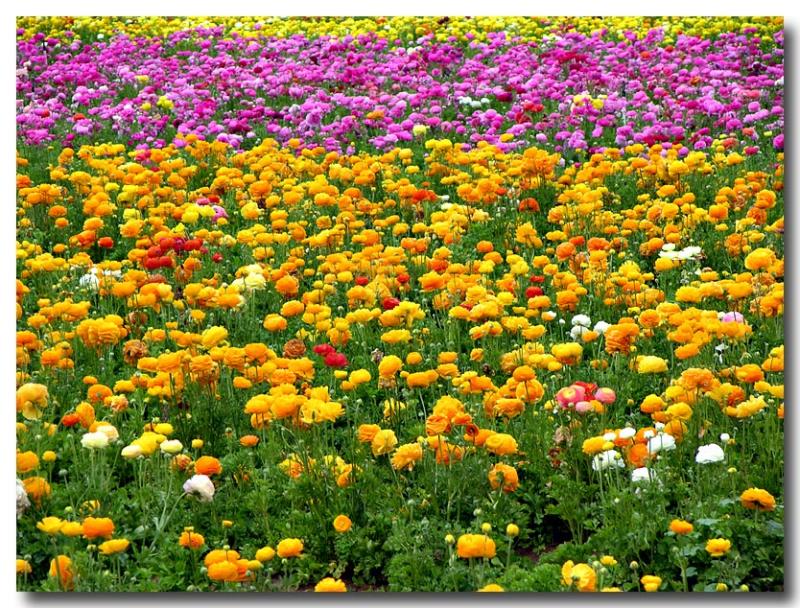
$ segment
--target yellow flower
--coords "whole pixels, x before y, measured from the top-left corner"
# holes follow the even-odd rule
[[[27,383],[17,389],[16,394],[16,411],[21,412],[24,417],[29,420],[35,420],[40,418],[42,414],[42,410],[47,406],[48,398],[48,391],[47,387],[41,384],[31,383]]]
[[[384,429],[377,432],[374,436],[371,442],[371,447],[373,455],[376,456],[387,454],[393,451],[398,442],[396,435],[393,431]]]
[[[256,559],[260,562],[266,562],[270,561],[275,557],[276,551],[272,547],[266,546],[258,550],[255,555]]]
[[[668,367],[666,360],[660,357],[654,356],[642,356],[637,358],[637,371],[639,374],[658,373],[667,371]]]
[[[617,560],[613,556],[609,555],[605,555],[601,557],[600,562],[603,566],[610,567],[617,565]]]
[[[323,579],[315,585],[314,592],[346,592],[347,590],[345,583],[338,579],[328,577]]]
[[[588,564],[582,563],[576,564],[571,560],[569,560],[562,565],[562,580],[565,585],[570,586],[574,584],[576,589],[580,592],[592,592],[596,590],[596,573]]]
[[[481,588],[476,591],[480,592],[504,592],[504,588],[498,584],[490,583]]]
[[[32,569],[28,561],[21,559],[16,559],[16,574],[28,574],[32,572]]]
[[[126,539],[113,539],[101,543],[98,548],[103,555],[111,555],[125,551],[130,544],[130,541]]]
[[[660,577],[652,575],[645,575],[641,577],[640,581],[644,588],[645,592],[657,592],[661,586],[662,580]]]
[[[280,541],[277,547],[277,555],[281,558],[297,557],[303,552],[304,545],[302,540],[295,538],[289,538]]]
[[[60,532],[65,522],[57,517],[49,516],[38,522],[37,523],[37,528],[41,531],[49,535],[54,535]]]
[[[711,557],[722,557],[731,549],[731,541],[723,538],[717,538],[715,539],[710,539],[707,543],[705,548]]]

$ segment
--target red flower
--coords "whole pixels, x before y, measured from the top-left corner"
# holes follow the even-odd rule
[[[595,391],[598,389],[598,385],[593,383],[588,383],[580,381],[576,381],[572,383],[575,385],[580,386],[584,388],[587,396],[594,395]]]
[[[369,282],[369,278],[365,276],[360,276],[356,277],[355,282],[358,286],[366,286]]]
[[[324,362],[328,367],[337,368],[346,367],[348,363],[347,357],[342,353],[336,352],[332,352],[325,356]]]
[[[396,278],[399,284],[405,284],[409,282],[410,278],[410,276],[406,273],[400,273]]]
[[[525,292],[526,298],[532,298],[538,296],[543,295],[543,291],[541,287],[532,286],[527,288]]]
[[[390,310],[398,306],[400,302],[397,298],[391,297],[387,297],[382,301],[382,306],[384,310]]]
[[[313,352],[323,357],[325,357],[336,352],[335,348],[329,344],[321,344],[313,346]]]

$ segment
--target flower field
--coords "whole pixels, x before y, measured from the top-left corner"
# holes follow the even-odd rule
[[[782,18],[395,17],[383,18],[27,18],[17,18],[16,319],[16,572],[19,591],[782,591],[784,584],[784,48]]]

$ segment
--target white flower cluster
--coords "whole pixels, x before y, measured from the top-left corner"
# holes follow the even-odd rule
[[[662,247],[659,253],[659,258],[666,258],[672,260],[677,260],[681,261],[698,259],[702,254],[702,248],[697,246],[689,246],[677,251],[674,243],[665,243]]]
[[[79,279],[79,286],[96,292],[99,289],[100,279],[97,275],[116,278],[120,278],[123,273],[119,270],[108,270],[100,271],[95,267],[93,267]]]

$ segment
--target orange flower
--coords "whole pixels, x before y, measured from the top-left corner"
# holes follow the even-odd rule
[[[740,499],[742,506],[748,509],[766,511],[771,511],[775,509],[776,505],[776,500],[768,491],[757,488],[750,488],[741,494]]]
[[[352,522],[348,516],[341,514],[336,517],[333,522],[333,526],[336,531],[340,533],[344,533],[350,530]]]
[[[275,287],[278,292],[285,297],[293,297],[298,293],[299,287],[299,282],[294,277],[287,275],[277,280],[275,284]]]
[[[514,454],[517,452],[517,442],[512,436],[504,433],[496,433],[486,439],[485,444],[486,449],[490,452],[500,456]]]
[[[302,540],[295,538],[290,538],[279,541],[277,548],[277,553],[280,558],[298,557],[303,551],[304,545]]]
[[[423,458],[423,453],[422,446],[418,443],[411,443],[399,446],[391,458],[391,466],[396,470],[406,469],[411,470],[415,464]]]
[[[27,494],[30,499],[37,504],[41,503],[42,499],[50,496],[51,492],[50,484],[43,478],[37,476],[35,477],[29,477],[22,480],[24,486]]]
[[[683,520],[675,519],[670,522],[669,528],[672,532],[678,535],[685,535],[689,534],[694,530],[693,526],[690,522]]]
[[[83,529],[83,534],[85,538],[90,539],[101,537],[107,538],[112,536],[115,528],[113,521],[109,518],[96,518],[91,516],[84,519],[82,523]]]
[[[358,440],[363,443],[371,443],[376,434],[382,429],[378,425],[374,424],[363,424],[358,427]]]
[[[35,452],[29,451],[24,452],[17,452],[16,457],[16,467],[17,473],[26,473],[36,469],[39,465],[39,459]]]
[[[179,545],[182,547],[192,549],[200,549],[205,543],[205,538],[200,534],[186,529],[181,535],[179,539]]]
[[[239,443],[244,447],[253,447],[257,445],[260,440],[258,436],[254,435],[245,435],[239,438]]]
[[[502,485],[503,492],[513,492],[518,488],[519,484],[518,474],[515,468],[511,466],[502,463],[498,463],[489,471],[488,478],[492,488],[496,489]]]
[[[464,534],[459,537],[457,543],[457,555],[461,558],[486,558],[490,559],[496,556],[496,545],[494,541],[486,535],[468,534]]]
[[[200,456],[195,463],[195,473],[201,474],[209,476],[221,473],[222,469],[221,463],[217,458],[209,456]]]
[[[51,561],[49,572],[50,577],[57,577],[61,588],[65,590],[70,590],[74,587],[72,561],[70,558],[65,555],[60,555]]]

